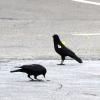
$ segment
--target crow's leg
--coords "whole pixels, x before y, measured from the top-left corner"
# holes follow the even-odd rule
[[[63,63],[65,59],[65,56],[61,56],[62,62],[61,60],[61,65],[65,65]]]
[[[63,63],[65,59],[65,56],[61,56],[61,63],[57,65],[66,65],[64,64]]]
[[[33,80],[28,73],[28,78],[30,78],[33,82]]]
[[[37,79],[37,77],[38,76],[34,75],[34,78]]]
[[[34,79],[35,77],[36,81],[44,81],[42,79],[38,79],[36,74],[35,76],[34,74]]]

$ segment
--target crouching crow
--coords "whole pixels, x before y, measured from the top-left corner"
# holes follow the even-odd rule
[[[59,37],[56,33],[54,36],[53,34],[54,47],[56,52],[60,55],[62,60],[60,65],[63,65],[63,63],[65,59],[66,56],[68,56],[76,60],[77,62],[82,63],[82,60],[71,50],[64,45],[59,38]]]
[[[42,65],[36,64],[32,64],[30,65],[23,65],[19,67],[18,68],[18,69],[11,71],[10,70],[11,73],[16,72],[23,72],[27,74],[28,75],[28,79],[29,77],[32,81],[33,79],[29,76],[33,75],[36,80],[38,75],[43,75],[45,79],[46,71],[47,73],[46,67],[45,69]]]

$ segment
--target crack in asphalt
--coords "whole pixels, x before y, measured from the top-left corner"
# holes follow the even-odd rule
[[[56,91],[61,90],[63,88],[63,84],[58,82],[53,82],[53,84],[57,84],[57,86],[55,90]],[[52,80],[46,80],[46,82],[50,82]]]
[[[63,86],[60,82],[59,85],[58,89],[62,89]]]
[[[63,88],[63,84],[59,83],[58,82],[58,86],[55,91],[61,90]]]
[[[85,95],[97,96],[96,94],[90,93],[82,93]]]

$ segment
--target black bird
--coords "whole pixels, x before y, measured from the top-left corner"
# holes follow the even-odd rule
[[[23,72],[27,74],[28,74],[28,79],[29,77],[32,81],[33,79],[29,76],[33,75],[36,80],[38,75],[43,75],[45,79],[46,72],[47,72],[46,68],[41,65],[37,64],[32,64],[30,65],[23,65],[17,68],[19,69],[11,71],[10,70],[11,73],[16,72]]]
[[[71,50],[64,45],[61,41],[58,35],[56,33],[54,36],[53,34],[54,47],[56,52],[61,56],[61,60],[62,60],[60,65],[63,65],[63,63],[65,59],[66,56],[68,56],[76,60],[77,62],[82,63],[82,60]],[[60,47],[59,48],[59,46],[60,46]]]

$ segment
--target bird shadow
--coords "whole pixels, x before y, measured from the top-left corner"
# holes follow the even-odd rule
[[[75,63],[67,63],[65,64],[56,64],[59,66],[79,66],[83,64]]]
[[[63,66],[67,64],[58,64],[56,65],[60,65]]]
[[[27,82],[47,82],[51,80],[46,80],[38,79],[36,80],[30,80]]]
[[[29,82],[44,82],[44,80],[40,79],[36,79],[38,80],[29,80]]]
[[[51,80],[47,80],[37,79],[38,80],[34,80],[22,81],[13,81],[17,83],[23,82],[21,83],[23,83],[26,82],[24,83],[29,82],[34,82],[32,83],[37,82],[49,82]]]

